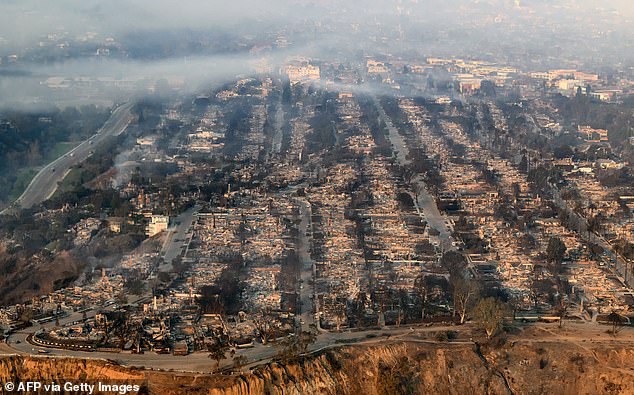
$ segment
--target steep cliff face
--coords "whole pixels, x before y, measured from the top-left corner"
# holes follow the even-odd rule
[[[96,380],[101,379],[105,380],[109,379],[118,380],[142,380],[146,377],[144,372],[133,370],[103,361],[88,360],[65,358],[45,358],[13,356],[0,359],[0,382],[16,382],[29,379],[47,381],[77,379]]]
[[[634,394],[634,348],[608,343],[583,345],[572,343],[534,341],[523,343],[510,343],[500,347],[475,347],[471,344],[394,343],[382,345],[346,347],[326,352],[316,357],[286,364],[271,363],[250,373],[230,376],[181,375],[128,369],[100,361],[59,360],[15,357],[0,360],[0,381],[24,379],[52,379],[81,377],[90,380],[100,378],[127,380],[145,380],[150,393],[163,394],[200,394],[229,395],[264,394],[366,394],[370,395],[435,393],[444,394]]]
[[[228,387],[211,390],[211,394],[247,394],[251,393],[296,394],[316,393],[329,394],[418,394],[423,393],[448,394],[634,394],[634,348],[625,349],[621,346],[599,345],[587,348],[565,343],[542,343],[536,342],[526,345],[509,345],[494,349],[487,347],[478,348],[467,344],[447,344],[442,346],[417,343],[405,343],[365,348],[346,348],[329,352],[310,360],[283,366],[272,364],[250,375],[240,377]]]

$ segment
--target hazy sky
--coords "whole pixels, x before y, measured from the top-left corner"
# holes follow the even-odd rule
[[[611,61],[629,56],[632,52],[634,0],[463,0],[234,0],[0,0],[0,59],[14,53],[31,55],[17,64],[18,72],[35,73],[39,79],[50,75],[118,76],[159,78],[176,74],[187,75],[191,80],[201,82],[229,79],[239,73],[248,73],[255,56],[248,52],[254,47],[272,43],[281,33],[290,40],[290,48],[264,51],[274,65],[279,65],[287,56],[304,54],[328,59],[338,52],[356,53],[374,51],[388,53],[412,51],[417,54],[468,55],[508,53],[508,60],[525,58],[529,52],[534,59],[551,59],[553,64],[570,53],[583,58]],[[4,68],[11,68],[14,74],[16,66],[5,61],[0,67],[0,100],[30,94],[25,87],[18,91],[14,87],[27,86],[2,73]],[[111,36],[120,44],[121,52],[108,59],[95,60],[96,47],[102,44]],[[76,52],[69,55],[62,50],[39,48],[40,41],[46,42],[49,34],[68,42]],[[400,33],[403,40],[391,46]],[[81,45],[86,45],[86,52],[77,52]],[[38,83],[29,84],[37,91]]]
[[[27,45],[42,36],[51,32],[67,30],[73,34],[94,31],[107,35],[118,35],[129,31],[178,29],[185,28],[193,30],[239,26],[251,19],[264,19],[273,21],[277,18],[283,19],[288,8],[288,2],[276,0],[205,1],[201,0],[113,0],[107,1],[93,0],[0,0],[0,22],[3,27],[0,33],[5,39]]]
[[[170,31],[186,29],[192,31],[225,30],[229,33],[250,30],[254,34],[264,33],[260,29],[268,29],[301,20],[313,21],[339,19],[371,25],[382,18],[393,23],[390,18],[396,15],[403,17],[402,22],[414,22],[422,20],[448,27],[459,26],[467,22],[476,22],[501,16],[520,19],[514,19],[526,24],[548,18],[554,23],[573,23],[578,15],[605,15],[614,10],[612,23],[605,26],[606,30],[614,29],[628,22],[634,13],[634,2],[629,0],[339,0],[308,1],[304,0],[238,0],[232,1],[202,0],[0,0],[0,36],[5,47],[14,49],[35,45],[49,33],[69,32],[69,38],[73,39],[87,32],[100,33],[95,39],[100,40],[110,36],[120,37],[130,32],[151,31]],[[625,29],[632,33],[632,27],[625,25]]]
[[[282,21],[290,16],[297,17],[320,18],[323,8],[349,10],[358,9],[357,16],[366,12],[374,14],[390,14],[404,9],[411,13],[427,14],[462,9],[483,9],[504,12],[514,8],[534,8],[540,11],[544,8],[567,7],[569,12],[579,11],[586,12],[596,9],[613,9],[630,17],[634,12],[634,3],[630,0],[418,0],[343,0],[339,1],[255,0],[220,1],[214,0],[55,0],[0,0],[0,35],[9,41],[26,44],[52,31],[67,29],[74,33],[96,30],[104,34],[118,34],[128,31],[150,29],[172,29],[176,28],[203,29],[214,27],[231,27],[242,26],[250,20],[271,21]]]

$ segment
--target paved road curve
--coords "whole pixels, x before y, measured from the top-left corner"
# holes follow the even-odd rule
[[[132,120],[132,115],[130,112],[133,104],[127,103],[116,108],[100,130],[94,136],[80,144],[76,147],[66,154],[45,166],[33,179],[21,196],[16,200],[15,205],[24,208],[28,208],[41,203],[50,198],[57,189],[58,185],[68,173],[72,167],[84,161],[92,154],[93,150],[109,138],[121,134]]]
[[[118,353],[77,351],[39,347],[29,343],[26,339],[31,334],[47,326],[37,325],[11,335],[6,343],[0,343],[0,357],[12,355],[28,355],[45,358],[50,357],[58,357],[77,358],[95,360],[110,360],[125,366],[133,366],[161,370],[169,370],[187,373],[211,373],[215,367],[215,362],[208,357],[209,352],[197,352],[184,356],[174,356],[170,354],[159,354],[149,351],[144,354],[133,354],[125,352]],[[348,345],[380,343],[384,343],[389,340],[407,340],[411,337],[417,338],[421,333],[452,330],[456,330],[456,326],[440,326],[412,325],[411,326],[389,327],[381,329],[371,329],[360,331],[320,332],[315,342],[308,347],[309,353],[331,348]],[[253,348],[237,350],[236,355],[247,357],[248,367],[252,367],[268,363],[277,355],[281,348],[272,343],[264,345],[257,343]],[[80,319],[78,313],[59,321],[61,325]],[[231,366],[233,362],[228,356],[221,363],[221,367]],[[38,350],[46,349],[48,354],[42,355]],[[94,311],[90,311],[89,318],[94,316]],[[465,330],[470,326],[464,325],[461,329]]]

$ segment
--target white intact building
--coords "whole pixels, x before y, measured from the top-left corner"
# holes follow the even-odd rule
[[[167,230],[169,223],[169,217],[161,215],[152,215],[148,224],[146,228],[146,236],[151,237],[163,231]]]

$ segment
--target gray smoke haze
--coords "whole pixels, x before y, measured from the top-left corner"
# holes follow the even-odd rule
[[[0,22],[3,26],[2,37],[10,43],[21,45],[30,45],[48,34],[66,32],[71,36],[93,31],[106,37],[124,34],[131,31],[150,30],[228,28],[238,25],[252,19],[268,20],[273,21],[284,18],[286,6],[283,1],[241,1],[237,2],[186,0],[175,1],[157,0],[137,0],[133,1],[119,0],[106,1],[94,0],[79,1],[75,0],[57,0],[53,2],[45,0],[1,0],[0,5]]]
[[[165,83],[183,93],[193,93],[219,86],[238,77],[243,77],[263,72],[278,72],[289,60],[299,57],[320,57],[334,45],[333,41],[325,40],[300,47],[277,49],[268,49],[259,53],[239,52],[232,54],[217,54],[198,56],[171,57],[148,60],[117,58],[79,58],[48,64],[28,63],[4,74],[0,73],[0,109],[10,107],[45,107],[50,103],[60,106],[84,104],[88,102],[109,106],[114,102],[145,95],[154,90],[158,84]]]
[[[239,0],[231,2],[212,0],[0,0],[0,103],[39,103],[49,101],[60,102],[76,100],[110,100],[130,92],[119,88],[100,88],[100,92],[91,92],[89,88],[79,96],[53,88],[63,78],[115,79],[141,93],[148,89],[140,80],[183,80],[190,89],[231,79],[240,74],[253,73],[255,62],[265,61],[273,70],[278,69],[288,57],[305,55],[320,60],[382,54],[408,57],[421,56],[460,56],[483,57],[536,68],[568,64],[567,55],[583,58],[589,62],[624,63],[632,60],[634,4],[629,0],[350,0],[346,1],[268,0]]]
[[[499,16],[513,18],[532,13],[535,19],[574,20],[580,15],[613,14],[615,24],[604,27],[607,31],[622,23],[627,22],[634,14],[634,5],[628,0],[421,0],[353,0],[335,1],[331,0],[313,1],[285,0],[240,0],[231,2],[214,0],[54,0],[0,0],[0,36],[6,46],[13,48],[37,44],[39,40],[52,33],[66,33],[70,38],[90,32],[98,33],[100,38],[123,35],[138,31],[203,30],[252,31],[259,34],[258,28],[288,25],[294,21],[315,21],[328,20],[363,23],[371,25],[394,16],[408,17],[396,22],[413,22],[423,20],[449,27],[463,23]],[[442,15],[451,15],[452,19],[437,19]]]

